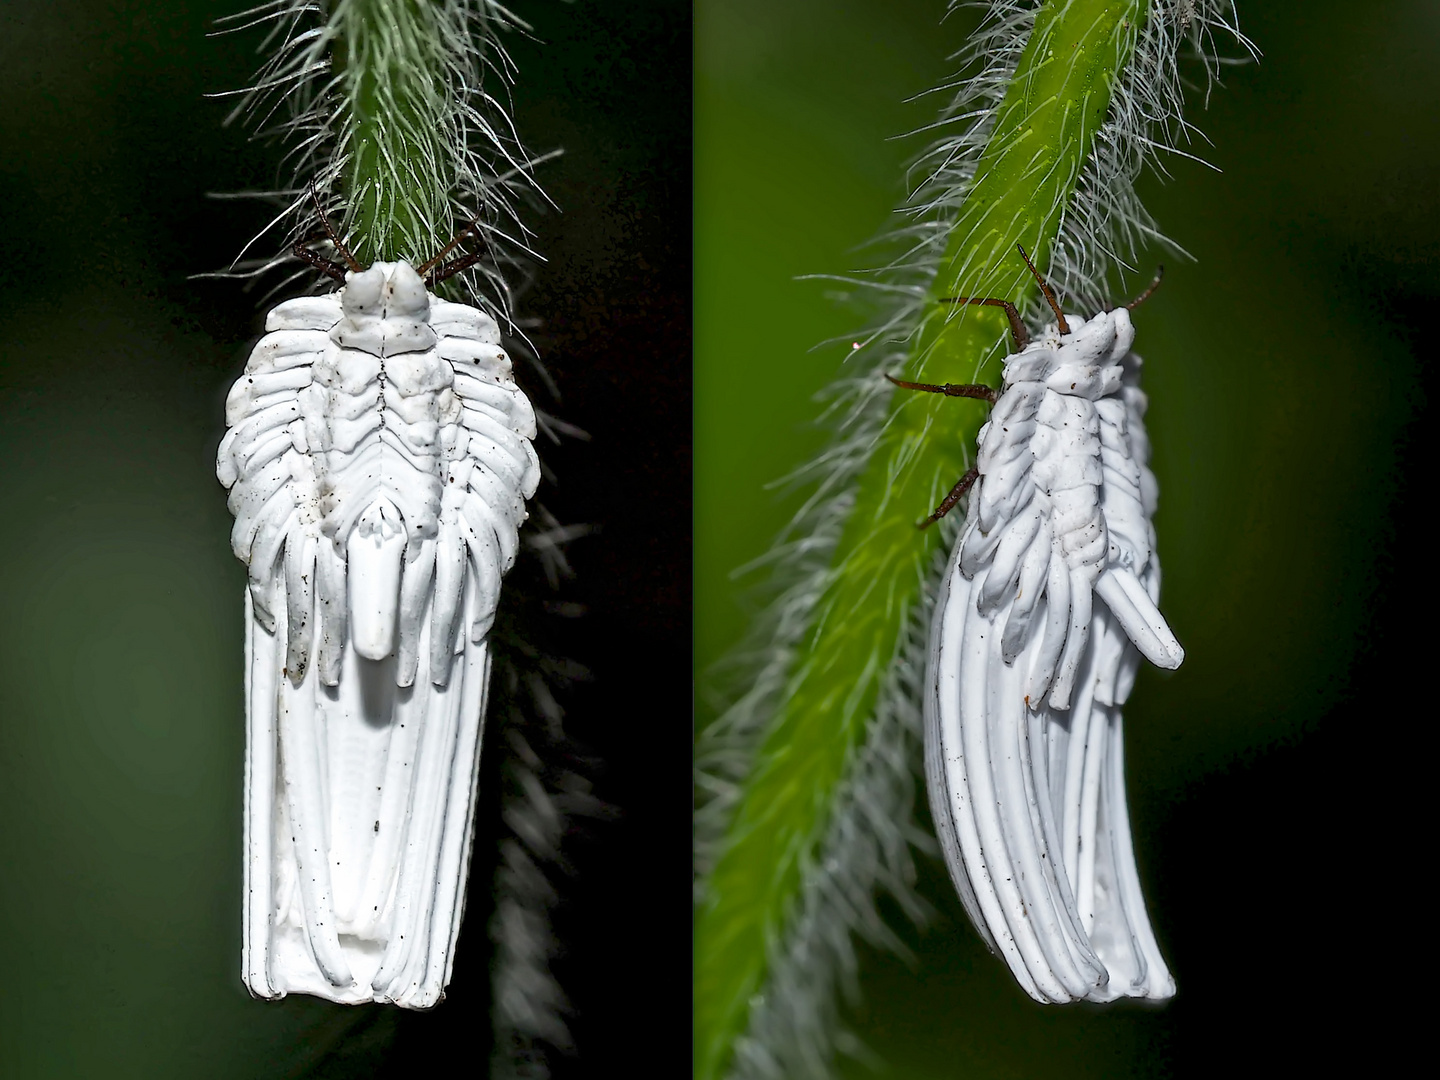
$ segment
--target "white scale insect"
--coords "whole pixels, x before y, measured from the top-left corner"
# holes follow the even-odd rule
[[[1175,985],[1157,946],[1141,894],[1124,797],[1122,711],[1143,656],[1164,669],[1177,668],[1184,653],[1157,607],[1160,579],[1152,521],[1159,489],[1147,465],[1149,454],[1129,309],[1149,295],[1087,321],[1065,313],[1021,249],[1058,320],[1032,342],[1014,306],[1003,300],[955,298],[951,302],[1004,307],[1018,348],[1004,366],[1002,389],[895,382],[902,387],[991,400],[995,407],[979,434],[977,462],[926,523],[947,513],[973,483],[967,520],[944,577],[932,625],[925,689],[926,768],[931,807],[951,877],[976,928],[1032,997],[1043,1002],[1171,997]]]
[[[436,1005],[448,984],[464,898],[490,661],[487,644],[502,577],[516,559],[517,532],[539,480],[534,411],[514,381],[495,320],[473,307],[442,301],[426,289],[479,259],[467,254],[436,267],[459,238],[424,266],[379,262],[364,271],[337,241],[352,272],[297,245],[296,253],[345,284],[333,294],[291,300],[276,307],[226,405],[227,432],[218,450],[217,471],[235,518],[231,545],[250,575],[245,595],[247,736],[242,976],[251,994],[272,1000],[297,991],[347,1003],[386,1001],[414,1009]]]

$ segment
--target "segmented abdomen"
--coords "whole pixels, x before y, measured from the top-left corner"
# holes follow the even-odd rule
[[[1083,323],[1065,341],[1041,339],[1011,359],[1006,368],[1005,385],[990,419],[980,432],[977,464],[980,475],[960,552],[960,568],[968,579],[989,567],[976,601],[982,614],[993,615],[1013,600],[1002,631],[1003,657],[1011,664],[1024,648],[1037,612],[1044,611],[1045,624],[1038,656],[1027,678],[1026,699],[1036,706],[1048,694],[1056,707],[1066,707],[1089,635],[1092,591],[1108,560],[1110,540],[1103,494],[1106,401],[1122,386],[1123,368],[1111,352],[1116,338],[1113,324],[1097,327],[1092,323],[1088,334]]]
[[[284,574],[283,600],[289,605],[286,673],[298,682],[314,655],[322,681],[334,686],[348,639],[373,660],[399,648],[398,683],[408,686],[416,676],[421,618],[431,616],[429,678],[442,685],[448,680],[462,612],[469,606],[471,640],[481,641],[493,620],[501,575],[515,562],[517,531],[539,478],[534,410],[515,384],[494,320],[472,307],[430,299],[427,316],[381,312],[373,317],[345,313],[340,293],[285,302],[269,313],[266,331],[227,400],[228,431],[219,449],[217,472],[230,491],[235,555],[248,565],[257,618],[272,629],[276,576]],[[466,597],[466,563],[473,572],[470,597]]]

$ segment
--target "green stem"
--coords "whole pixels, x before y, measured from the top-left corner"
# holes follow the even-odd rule
[[[836,571],[793,668],[788,694],[763,742],[697,914],[695,969],[695,1076],[715,1080],[728,1065],[734,1041],[747,1026],[752,997],[765,988],[770,943],[779,939],[800,888],[804,861],[815,851],[852,752],[862,739],[877,696],[934,557],[940,530],[917,531],[916,525],[968,467],[970,448],[987,409],[973,401],[900,391],[858,487],[854,509],[833,561]],[[1036,291],[1014,248],[1019,242],[1043,268],[1110,102],[1112,86],[1129,61],[1148,0],[1048,0],[1040,10],[953,231],[934,286],[936,298],[958,295],[1000,297],[1019,303]],[[936,383],[996,380],[1008,327],[998,309],[935,304],[929,308],[909,376]]]
[[[427,223],[448,220],[448,199],[455,182],[446,113],[453,109],[445,76],[447,40],[440,30],[441,12],[426,0],[341,0],[336,12],[341,35],[335,51],[343,70],[349,157],[343,178],[347,210],[346,227],[355,254],[361,263],[400,258],[423,261],[447,238],[434,235]]]

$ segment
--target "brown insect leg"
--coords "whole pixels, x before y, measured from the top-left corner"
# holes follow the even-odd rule
[[[1004,308],[1017,349],[1024,349],[1030,340],[1028,330],[1023,323],[1014,304],[1004,299],[992,298],[949,297],[940,299],[936,302],[981,306],[992,306]]]
[[[313,204],[326,233],[331,242],[344,259],[346,264],[352,272],[360,273],[363,269],[335,232],[320,202],[313,179],[309,183],[309,190]]]
[[[998,391],[988,386],[976,384],[932,384],[906,381],[897,379],[887,374],[885,376],[890,382],[898,387],[910,390],[944,394],[949,396],[984,400],[993,405],[998,398]]]
[[[940,519],[950,512],[976,481],[979,477],[978,469],[972,466],[959,480],[932,514],[916,527],[922,529],[926,528]]]
[[[484,257],[484,252],[467,254],[448,261],[437,267],[431,273],[427,280],[428,284],[435,286],[466,269],[482,261]]]
[[[1161,283],[1163,276],[1164,270],[1163,265],[1157,265],[1157,272],[1151,284],[1137,297],[1125,305],[1127,309],[1132,310],[1148,299],[1154,293]]]
[[[297,243],[292,247],[292,251],[295,255],[334,279],[344,283],[346,270],[344,266],[331,260],[325,258]]]
[[[440,265],[448,254],[468,236],[476,230],[480,223],[480,217],[475,217],[449,241],[441,250],[416,269],[418,274],[423,277],[427,277],[437,266],[441,269],[436,273],[443,272],[446,266],[459,261],[459,258],[442,266]],[[484,249],[484,240],[477,235],[476,238]],[[445,277],[436,277],[436,284]],[[473,265],[473,261],[467,265]],[[458,269],[450,273],[458,272]]]

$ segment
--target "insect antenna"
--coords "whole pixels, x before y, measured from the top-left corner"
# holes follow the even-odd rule
[[[1151,284],[1137,297],[1124,306],[1131,311],[1147,300],[1160,287],[1164,272],[1163,264],[1157,266],[1157,272]]]
[[[481,261],[487,249],[482,237],[475,232],[480,223],[481,218],[477,215],[436,254],[416,269],[429,285],[437,285]],[[481,248],[480,252],[468,252],[447,262],[441,261],[468,236],[473,233]]]
[[[1058,329],[1061,334],[1069,334],[1070,330],[1062,310],[1053,291],[1034,265],[1022,246],[1017,243],[1017,249],[1040,287],[1044,296],[1052,310],[1056,314],[1058,322]]]

